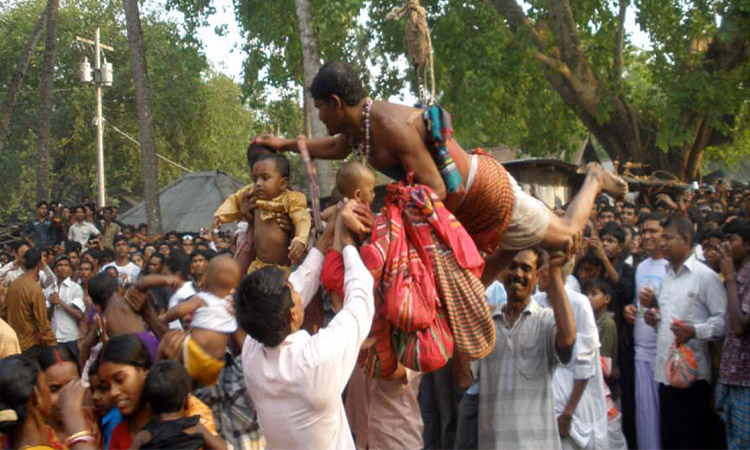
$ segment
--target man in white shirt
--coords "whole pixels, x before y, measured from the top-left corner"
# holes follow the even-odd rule
[[[604,384],[599,353],[600,342],[594,314],[589,299],[582,294],[566,288],[566,292],[573,315],[577,332],[572,359],[569,364],[556,366],[553,373],[552,386],[555,410],[563,449],[579,448],[584,449],[609,448],[607,413],[605,402]],[[540,271],[538,286],[541,291],[532,297],[541,307],[552,308],[547,293],[552,285],[548,268]]]
[[[106,271],[107,268],[114,267],[118,273],[118,281],[121,287],[129,283],[135,283],[138,279],[141,270],[139,266],[130,261],[129,246],[127,238],[122,235],[116,235],[113,241],[114,245],[115,261],[102,267],[101,272]]]
[[[52,308],[51,323],[52,329],[59,345],[67,347],[77,356],[79,351],[77,343],[79,336],[78,322],[83,316],[86,308],[83,299],[83,290],[79,285],[72,281],[70,277],[71,267],[69,259],[66,255],[61,255],[56,259],[54,269],[55,279],[51,286],[45,289],[44,293],[47,300],[48,308]]]
[[[663,258],[662,243],[662,216],[657,214],[645,216],[641,223],[641,247],[649,257],[638,265],[635,276],[635,296],[634,303],[625,306],[624,317],[627,322],[634,325],[633,333],[635,368],[635,422],[638,448],[647,449],[661,448],[661,435],[658,385],[654,379],[654,366],[656,357],[657,341],[656,331],[645,322],[644,317],[645,308],[651,306],[649,303],[654,301],[656,292],[659,288],[668,266],[667,260]],[[646,307],[640,305],[646,303]]]
[[[89,222],[85,221],[86,215],[85,210],[83,206],[75,206],[75,222],[70,226],[68,234],[68,240],[79,242],[84,249],[92,236],[99,235],[100,233],[96,226]]]
[[[661,415],[662,448],[711,448],[711,393],[711,359],[707,341],[722,338],[725,330],[726,292],[717,274],[696,258],[692,251],[694,242],[692,224],[689,219],[676,215],[665,225],[662,245],[669,267],[657,295],[658,308],[649,309],[646,314],[646,321],[658,329],[656,364],[654,368],[655,381],[659,382],[659,392]],[[665,374],[673,343],[684,344],[694,352],[697,365],[697,379],[687,389],[670,386]]]
[[[369,333],[374,312],[373,279],[364,265],[354,244],[353,236],[342,222],[341,215],[352,214],[348,203],[341,211],[337,221],[331,223],[301,265],[287,278],[280,269],[269,267],[256,271],[244,279],[236,294],[236,315],[239,325],[248,335],[243,345],[242,360],[245,383],[256,410],[262,431],[270,448],[347,449],[355,448],[341,396],[356,362],[360,347]],[[331,241],[335,226],[334,248],[342,251],[345,269],[344,306],[327,327],[312,336],[300,328],[304,318],[304,309],[318,289],[324,254]]]

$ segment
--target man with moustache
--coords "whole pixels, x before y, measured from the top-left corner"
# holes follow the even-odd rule
[[[478,420],[479,448],[536,448],[559,449],[561,445],[552,393],[552,372],[558,362],[567,363],[571,358],[576,336],[576,326],[564,286],[562,267],[575,251],[571,244],[569,251],[550,260],[545,251],[538,247],[518,252],[502,276],[508,300],[493,313],[497,334],[496,345],[492,353],[479,362],[479,416]],[[549,267],[550,283],[547,294],[551,309],[540,307],[532,297],[541,271]]]
[[[718,275],[697,259],[693,252],[694,237],[692,221],[680,216],[674,216],[665,225],[662,238],[662,250],[669,265],[657,294],[658,304],[645,313],[646,322],[657,328],[657,353],[654,368],[655,381],[659,383],[659,394],[661,418],[661,448],[667,449],[694,448],[715,448],[711,441],[712,427],[708,426],[711,422],[711,360],[707,341],[723,338],[725,329],[726,292]],[[694,352],[697,366],[697,379],[687,387],[671,385],[665,374],[673,344],[684,344]]]

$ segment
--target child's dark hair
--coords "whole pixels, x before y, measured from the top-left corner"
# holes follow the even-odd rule
[[[144,392],[146,400],[150,403],[153,414],[159,414],[172,413],[181,411],[184,406],[191,389],[191,382],[188,374],[183,365],[173,360],[165,360],[155,364],[148,372],[145,382]]]
[[[283,177],[288,179],[290,175],[290,164],[287,158],[279,154],[273,153],[260,156],[255,162],[256,165],[259,162],[267,160],[273,160],[275,164],[276,169]]]
[[[587,281],[583,284],[582,289],[583,293],[586,294],[595,289],[601,291],[603,295],[610,297],[610,303],[614,303],[617,299],[617,295],[615,290],[611,283],[606,279],[601,277],[597,277]]]
[[[259,144],[253,143],[251,142],[248,146],[246,153],[246,156],[249,168],[252,170],[252,168],[255,163],[262,156],[275,153],[272,149],[266,146]]]

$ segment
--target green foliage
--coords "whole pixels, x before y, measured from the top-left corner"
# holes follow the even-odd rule
[[[195,171],[220,169],[246,180],[247,174],[244,151],[248,137],[256,134],[256,120],[252,111],[242,103],[240,87],[225,76],[211,72],[201,49],[193,40],[183,36],[177,24],[151,11],[142,17],[152,95],[152,108],[156,128],[158,153]],[[54,197],[69,204],[96,191],[95,128],[92,123],[95,105],[94,88],[79,83],[79,65],[85,55],[93,61],[93,53],[89,48],[73,45],[75,35],[89,36],[97,26],[101,28],[102,41],[116,49],[105,56],[114,65],[114,85],[103,89],[104,120],[137,140],[138,136],[133,84],[123,15],[119,1],[73,0],[64,2],[60,11],[58,58],[54,86],[52,129],[52,189]],[[4,187],[0,190],[1,218],[28,214],[34,201],[35,125],[38,101],[38,85],[43,43],[40,43],[26,77],[16,110],[11,120],[11,136],[0,157],[0,177]],[[0,10],[0,70],[0,91],[4,91],[13,74],[17,58],[44,4],[45,0],[19,0],[12,7]],[[105,126],[105,168],[108,196],[114,200],[123,195],[141,198],[139,150],[133,142]],[[162,187],[181,175],[180,170],[160,160],[159,180]]]

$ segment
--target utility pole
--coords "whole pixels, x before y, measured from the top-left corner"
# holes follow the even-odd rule
[[[98,206],[102,207],[106,206],[106,184],[104,166],[103,135],[102,94],[102,86],[112,86],[112,63],[107,63],[105,57],[102,65],[102,49],[114,51],[112,47],[100,43],[100,29],[96,28],[94,36],[94,41],[76,36],[76,40],[94,46],[94,62],[93,81],[96,91],[96,115],[95,119],[96,133],[97,173],[98,195]],[[87,57],[81,65],[81,81],[85,83],[92,83],[91,69]]]

